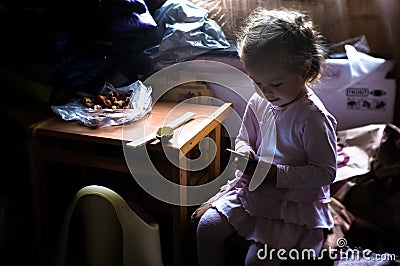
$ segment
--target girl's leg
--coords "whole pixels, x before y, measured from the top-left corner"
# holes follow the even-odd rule
[[[312,260],[316,258],[310,258],[316,255],[319,259],[323,259],[318,255],[324,255],[324,256],[328,255],[327,250],[326,250],[321,254],[322,247],[325,239],[325,229],[319,228],[314,228],[316,229],[307,230],[303,230],[302,234],[300,236],[299,240],[297,244],[297,249],[300,251],[307,250],[307,252],[303,252],[303,254],[306,254],[301,259],[306,261],[311,259]]]
[[[276,256],[272,255],[272,257],[270,256],[266,247],[264,244],[257,242],[252,242],[249,247],[246,257],[245,264],[247,266],[278,266],[280,263]]]
[[[224,215],[220,214],[217,210],[213,208],[209,208],[203,215],[200,220],[197,229],[197,250],[198,254],[199,266],[220,266],[224,265],[225,259],[225,240],[234,232],[234,228],[232,226],[228,221]]]

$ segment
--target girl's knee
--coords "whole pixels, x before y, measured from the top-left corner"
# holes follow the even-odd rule
[[[201,218],[197,227],[197,237],[200,239],[204,237],[209,239],[212,238],[225,238],[230,235],[234,230],[225,217],[216,210],[211,208],[205,212]]]

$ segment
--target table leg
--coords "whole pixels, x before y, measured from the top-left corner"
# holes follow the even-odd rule
[[[33,137],[29,142],[29,158],[31,181],[31,188],[35,225],[34,223],[36,242],[36,250],[40,263],[44,260],[44,246],[45,241],[44,222],[45,222],[44,215],[46,209],[44,197],[47,190],[45,179],[45,162],[41,159],[39,149],[40,145],[40,141]]]
[[[221,146],[221,126],[219,123],[214,130],[210,132],[209,137],[214,140],[216,147],[216,153],[215,157],[213,161],[210,165],[208,171],[209,169],[209,176],[210,180],[212,180],[218,177],[220,173],[221,168],[220,170]]]
[[[186,204],[187,200],[187,192],[186,188],[182,187],[180,189],[180,199],[181,205],[174,208],[173,221],[173,256],[174,266],[178,266],[183,265],[184,261],[184,255],[187,248],[188,241],[184,237],[187,232],[187,226],[188,216]],[[185,170],[189,167],[189,163],[184,155],[179,155],[179,165],[180,163],[179,172],[179,184],[184,186],[188,185],[189,172]]]

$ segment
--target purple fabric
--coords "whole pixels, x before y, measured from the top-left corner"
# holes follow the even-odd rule
[[[139,33],[148,30],[157,29],[157,24],[151,15],[144,1],[142,0],[108,0],[101,7],[99,12],[100,26],[102,23],[102,30],[101,37],[110,40],[120,39],[121,38],[135,36]]]
[[[112,39],[124,37],[128,37],[138,32],[150,29],[155,29],[157,26],[155,22],[151,16],[148,12],[140,14],[134,13],[128,17],[122,17],[113,19],[108,21],[108,34]]]
[[[141,1],[135,0],[103,0],[101,3],[101,8],[103,15],[115,16],[116,15],[128,15],[128,16],[134,12],[140,14],[145,13],[147,10],[145,3]]]

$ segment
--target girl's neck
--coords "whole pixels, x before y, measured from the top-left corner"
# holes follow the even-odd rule
[[[309,89],[307,85],[304,85],[304,89],[300,90],[298,94],[294,99],[289,102],[284,104],[285,105],[278,106],[279,108],[283,108],[288,106],[290,105],[307,94],[309,91]]]

